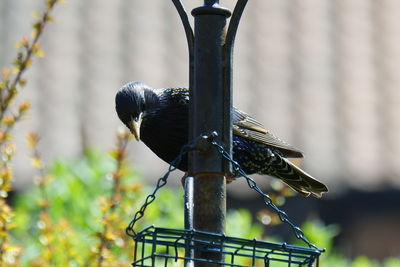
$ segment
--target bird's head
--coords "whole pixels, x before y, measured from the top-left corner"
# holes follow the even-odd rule
[[[130,82],[123,86],[117,93],[115,98],[116,110],[118,116],[123,123],[129,128],[131,132],[134,136],[136,140],[139,140],[139,136],[138,123],[141,113],[145,111],[146,105],[147,92],[152,92],[152,88],[141,82],[135,82]]]

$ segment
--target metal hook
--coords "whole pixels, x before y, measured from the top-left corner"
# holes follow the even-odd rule
[[[249,0],[238,0],[235,6],[229,25],[227,32],[225,43],[226,51],[226,55],[229,55],[233,49],[233,46],[238,27],[241,17],[248,1]]]

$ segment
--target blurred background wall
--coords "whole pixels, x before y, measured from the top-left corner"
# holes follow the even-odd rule
[[[281,138],[305,151],[306,155],[302,167],[329,185],[330,193],[320,201],[295,197],[286,205],[301,220],[313,213],[328,222],[340,222],[344,231],[338,242],[349,251],[350,255],[366,254],[378,258],[400,254],[399,206],[400,170],[400,89],[400,0],[252,0],[245,11],[236,39],[234,65],[234,104],[254,116]],[[28,75],[28,85],[20,98],[32,101],[31,118],[21,123],[17,128],[16,187],[22,189],[30,185],[33,177],[24,140],[27,131],[37,131],[41,137],[40,149],[46,162],[56,157],[80,155],[88,146],[108,149],[113,145],[116,129],[121,125],[114,111],[114,95],[119,87],[130,80],[141,80],[154,87],[188,86],[187,48],[182,25],[171,2],[164,0],[84,0],[69,0],[55,9],[56,22],[49,25],[42,42],[47,57],[35,61]],[[29,35],[32,10],[41,10],[43,0],[1,0],[0,5],[0,66],[7,66],[15,53],[13,45],[23,34]],[[146,179],[152,183],[167,167],[141,143],[132,143],[130,147],[132,160]],[[251,190],[243,190],[244,183],[237,182],[229,186],[231,203],[254,203]],[[189,11],[203,2],[198,0],[185,2]],[[365,241],[373,238],[383,248],[377,251],[376,246]],[[232,8],[234,1],[221,1],[223,5]]]

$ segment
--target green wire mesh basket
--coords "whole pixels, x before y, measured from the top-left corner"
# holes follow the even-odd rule
[[[214,233],[192,230],[160,228],[151,226],[138,233],[134,239],[135,245],[133,266],[141,267],[178,266],[192,266],[193,263],[205,262],[215,264],[215,266],[233,266],[237,267],[254,266],[275,266],[279,267],[288,266],[292,267],[299,266],[319,266],[319,256],[323,251],[318,249],[295,246],[284,243],[274,243],[250,239],[236,238]],[[188,253],[188,251],[196,251],[196,253],[208,253],[223,254],[223,259],[207,260],[195,257],[195,253]]]

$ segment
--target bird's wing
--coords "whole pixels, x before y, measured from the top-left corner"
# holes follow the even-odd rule
[[[284,157],[289,157],[296,158],[303,157],[303,153],[299,150],[275,136],[260,123],[256,120],[247,114],[234,107],[233,110],[233,134],[251,140],[261,143],[274,148],[278,150],[282,153]]]

